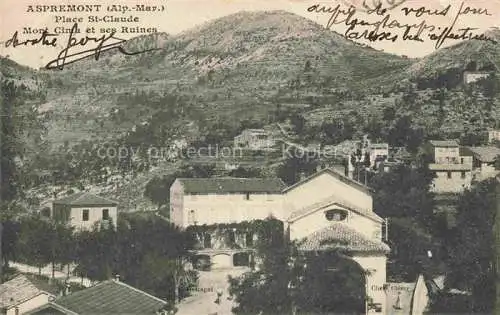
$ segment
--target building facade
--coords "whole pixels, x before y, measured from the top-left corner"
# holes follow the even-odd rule
[[[490,144],[496,141],[500,141],[500,130],[496,129],[497,130],[489,130],[488,133],[488,143],[490,143]]]
[[[473,160],[473,172],[474,180],[480,181],[485,180],[489,178],[495,177],[500,171],[496,167],[497,159],[500,159],[500,148],[495,147],[491,146],[482,146],[478,147],[468,147],[468,149],[471,153]]]
[[[386,143],[373,143],[369,145],[370,163],[371,163],[370,167],[373,167],[384,161],[388,158],[389,154],[389,145]]]
[[[383,241],[383,219],[374,213],[371,191],[365,186],[331,169],[327,168],[320,171],[287,188],[279,179],[239,179],[235,178],[177,179],[170,188],[171,200],[171,218],[176,225],[196,230],[196,226],[220,224],[225,228],[199,234],[199,247],[196,251],[197,255],[214,268],[232,268],[247,265],[253,258],[251,249],[256,241],[256,235],[236,224],[256,220],[263,220],[271,216],[283,222],[283,232],[292,240],[296,240],[304,244],[299,248],[303,253],[341,250],[351,262],[359,266],[366,275],[366,293],[370,300],[367,306],[367,313],[385,313],[386,294],[384,290],[386,281],[386,257],[390,249]],[[330,245],[324,247],[325,242]]]
[[[366,272],[366,294],[371,301],[367,306],[367,313],[386,313],[386,294],[385,290],[387,254],[391,251],[383,241],[383,226],[384,220],[373,211],[373,202],[371,192],[367,187],[342,175],[331,169],[325,169],[284,190],[285,204],[289,210],[287,222],[287,227],[291,240],[302,241],[301,249],[306,252],[323,252],[333,250],[339,250],[346,253],[349,258]]]
[[[62,199],[54,200],[51,212],[51,217],[57,222],[65,223],[73,227],[77,230],[91,230],[94,226],[102,223],[105,225],[111,222],[116,225],[117,221],[117,209],[118,203],[114,201],[86,192],[78,192],[70,195]]]
[[[34,278],[33,276],[19,275],[0,285],[0,313],[8,315],[18,315],[25,314],[30,311],[49,302],[52,299],[56,297],[59,293],[55,285],[51,285],[40,279]]]
[[[239,148],[244,148],[252,150],[265,150],[270,149],[274,146],[275,142],[272,138],[268,132],[263,129],[247,129],[242,131],[242,133],[234,138],[234,147]]]
[[[484,71],[465,71],[463,75],[464,84],[467,85],[478,81],[482,79],[487,78],[490,74],[490,72]]]
[[[432,158],[432,163],[429,164],[429,169],[436,175],[431,186],[431,190],[436,193],[460,193],[471,187],[472,177],[472,157],[467,155],[462,155],[458,142],[453,140],[443,141],[433,141],[428,142]]]

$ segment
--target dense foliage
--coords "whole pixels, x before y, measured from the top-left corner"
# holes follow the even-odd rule
[[[26,217],[19,220],[8,220],[3,222],[5,227],[3,240],[4,250],[4,263],[8,264],[9,259],[37,266],[41,268],[48,264],[57,265],[77,264],[75,274],[97,281],[107,280],[120,274],[120,279],[129,284],[159,297],[170,300],[187,296],[189,287],[196,284],[196,272],[187,270],[186,263],[189,259],[188,249],[193,247],[193,241],[189,234],[184,233],[166,221],[158,217],[145,217],[130,215],[121,218],[116,228],[112,223],[106,226],[96,226],[93,230],[76,232],[67,226],[56,224],[43,218],[35,217]]]
[[[496,185],[498,185],[496,179],[491,179],[480,183],[461,197],[457,209],[457,223],[449,242],[449,271],[446,284],[447,288],[455,288],[470,293],[470,297],[465,297],[469,303],[468,307],[457,312],[492,313],[495,299],[495,251],[491,250],[496,247],[493,228],[496,220],[497,204]],[[440,304],[453,304],[448,300],[443,300]],[[460,299],[456,295],[453,299]],[[439,303],[435,307],[440,307]]]
[[[232,310],[237,314],[289,314],[294,310],[301,313],[325,314],[334,312],[346,313],[363,312],[365,295],[364,288],[364,271],[351,261],[342,258],[334,252],[315,255],[298,254],[296,243],[289,243],[283,233],[282,224],[276,220],[268,220],[249,225],[249,228],[253,228],[260,232],[260,241],[257,246],[258,263],[257,268],[237,278],[230,278],[230,293],[239,305]]]

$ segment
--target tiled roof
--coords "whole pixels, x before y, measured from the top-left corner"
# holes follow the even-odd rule
[[[490,163],[494,162],[496,158],[500,155],[500,148],[499,148],[492,146],[482,146],[480,147],[468,147],[468,148],[473,154],[475,158],[482,162]]]
[[[285,192],[295,188],[309,181],[322,174],[327,173],[331,175],[337,179],[351,186],[356,188],[369,194],[373,191],[369,187],[362,184],[348,177],[341,174],[337,171],[331,168],[327,168],[317,172],[301,181],[298,182],[291,186],[287,187],[284,191]]]
[[[369,218],[377,222],[381,222],[384,220],[371,210],[369,209],[365,209],[355,206],[350,202],[343,198],[336,196],[332,196],[325,199],[296,211],[292,212],[288,219],[288,222],[293,222],[302,217],[307,215],[307,214],[316,212],[316,211],[331,205],[338,205],[361,215]]]
[[[118,281],[110,280],[101,283],[93,287],[88,288],[57,299],[53,303],[80,315],[93,315],[97,314],[104,315],[113,315],[120,314],[124,315],[131,314],[154,314],[167,303],[162,300],[130,286]]]
[[[380,241],[372,240],[343,223],[334,223],[328,227],[313,233],[311,235],[307,236],[303,243],[299,244],[299,249],[305,251],[313,251],[338,250],[349,253],[361,252],[380,253],[386,254],[390,252],[390,249],[388,245]]]
[[[432,164],[429,164],[429,169],[433,171],[469,171],[473,170],[471,165],[463,164],[443,164],[436,163]]]
[[[119,203],[87,192],[79,192],[70,195],[64,198],[57,200],[52,203],[56,204],[69,205],[77,206],[81,205],[82,206],[93,206],[91,205],[100,206],[115,206]]]
[[[9,307],[32,298],[44,292],[51,294],[57,294],[57,288],[46,283],[42,280],[36,279],[33,277],[29,277],[25,275],[19,275],[14,278],[0,285],[0,308]]]
[[[185,193],[196,193],[200,194],[207,193],[267,193],[280,194],[285,187],[285,184],[280,179],[274,178],[269,179],[259,178],[177,178],[182,183]]]
[[[435,147],[458,147],[459,145],[457,141],[455,140],[430,140],[429,142]]]

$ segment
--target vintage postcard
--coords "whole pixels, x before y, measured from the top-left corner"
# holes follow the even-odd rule
[[[0,153],[0,314],[96,314],[258,315],[353,314],[499,314],[500,227],[496,214],[500,209],[500,0],[1,0],[0,9],[1,148]]]

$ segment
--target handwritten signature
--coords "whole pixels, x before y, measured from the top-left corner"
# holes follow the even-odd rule
[[[385,40],[394,42],[399,39],[406,41],[413,41],[424,42],[423,36],[427,35],[428,39],[435,42],[435,48],[438,49],[448,40],[472,40],[472,39],[492,42],[496,44],[495,40],[483,34],[477,34],[472,32],[478,28],[467,27],[456,29],[456,24],[460,16],[469,15],[491,15],[486,9],[480,8],[473,8],[465,6],[463,1],[457,13],[449,26],[443,27],[429,23],[425,20],[420,21],[420,23],[403,23],[392,17],[387,8],[383,8],[381,2],[374,8],[367,10],[365,14],[379,16],[379,20],[372,22],[361,19],[356,16],[357,10],[354,6],[343,8],[339,5],[335,7],[330,7],[315,5],[309,7],[307,12],[324,13],[331,14],[325,28],[329,29],[335,25],[344,24],[347,28],[343,36],[351,40],[364,39],[371,41],[381,41]],[[448,16],[452,5],[448,5],[446,8],[438,10],[432,10],[425,7],[417,8],[411,8],[405,7],[401,9],[405,16],[413,15],[417,18],[424,16]],[[364,27],[369,29],[360,30],[359,27]],[[396,31],[394,30],[403,31],[402,35]]]
[[[116,49],[121,53],[127,55],[136,55],[152,51],[159,50],[159,48],[148,49],[135,52],[128,52],[121,46],[126,40],[115,37],[115,30],[108,34],[97,37],[86,36],[82,38],[76,38],[74,34],[78,32],[78,23],[74,23],[70,31],[66,45],[59,53],[55,59],[50,61],[45,67],[47,69],[56,69],[63,70],[65,65],[69,65],[92,55],[97,62],[103,52]],[[39,45],[53,47],[57,47],[58,43],[58,34],[50,34],[46,28],[38,38],[19,41],[17,30],[10,39],[5,42],[5,47],[13,46],[12,47],[33,45]],[[78,47],[84,47],[89,44],[95,44],[95,47],[78,51]]]

